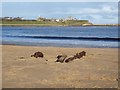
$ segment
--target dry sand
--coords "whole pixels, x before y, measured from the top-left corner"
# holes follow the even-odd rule
[[[2,87],[5,88],[55,88],[100,88],[117,88],[118,86],[118,81],[116,80],[118,77],[118,49],[116,48],[72,48],[52,47],[46,47],[26,46],[21,46],[7,45],[3,45],[2,48],[2,58],[2,71],[3,69],[2,76]],[[77,52],[81,52],[82,50],[86,51],[87,55],[81,59],[77,59],[68,63],[57,63],[55,62],[56,58],[56,56],[60,54],[64,54],[68,55],[68,57],[75,55]],[[49,61],[45,61],[45,59],[39,58],[30,57],[35,51],[40,51],[44,53],[45,57]]]

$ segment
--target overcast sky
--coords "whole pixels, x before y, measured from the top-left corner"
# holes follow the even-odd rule
[[[68,18],[66,17],[70,16],[83,20],[88,20],[95,24],[114,24],[118,22],[118,3],[116,2],[73,2],[75,3],[71,2],[39,2],[15,2],[3,2],[2,5],[2,16],[9,16],[16,17],[18,16],[23,17],[27,19],[35,19],[39,16],[45,17],[48,18]]]

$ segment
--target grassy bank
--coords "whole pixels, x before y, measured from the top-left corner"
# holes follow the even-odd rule
[[[4,26],[120,26],[120,24],[89,24],[89,21],[85,20],[68,20],[64,22],[60,22],[50,21],[43,21],[29,20],[22,20],[18,21],[14,20],[2,20],[1,25]]]
[[[33,25],[38,26],[82,26],[80,25],[88,23],[88,21],[82,20],[74,21],[76,20],[70,20],[63,22],[56,22],[52,21],[54,22],[50,21],[43,21],[29,20],[24,20],[20,21],[10,20],[12,21],[7,20],[3,20],[2,23],[3,26],[10,26],[8,25],[12,26],[16,25],[15,26],[17,25],[20,26],[24,26],[29,25],[29,26]]]

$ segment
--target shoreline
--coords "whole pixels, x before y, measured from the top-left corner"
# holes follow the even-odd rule
[[[117,88],[118,86],[118,80],[117,82],[118,76],[118,49],[116,48],[76,48],[50,47],[30,46],[26,46],[8,45],[0,45],[1,46],[2,46],[2,66],[3,72],[2,82],[3,88],[26,88],[24,87],[31,88],[80,88]],[[70,57],[81,51],[85,51],[86,52],[86,56],[82,57],[81,59],[77,59],[68,63],[57,63],[55,62],[57,55],[65,54],[68,57]],[[45,58],[35,58],[30,56],[36,52],[37,51],[41,51],[44,55]],[[49,61],[45,61],[46,58]]]
[[[109,49],[119,49],[120,47],[92,47],[88,46],[90,47],[86,46],[87,47],[83,46],[85,47],[81,46],[74,46],[76,47],[72,46],[54,46],[50,45],[52,46],[46,45],[25,45],[13,44],[0,44],[2,46],[3,45],[10,46],[8,45],[12,46],[10,45],[15,46],[20,46],[33,47],[50,47],[63,48],[97,48],[95,49],[99,48],[98,49],[102,48]]]
[[[0,44],[1,48],[2,46],[6,46],[10,47],[8,46],[13,47],[30,47],[28,48],[32,47],[35,48],[33,47],[40,48],[55,48],[59,49],[60,48],[73,49],[116,49],[116,50],[120,49],[120,48],[116,48],[106,47],[69,47],[65,46],[67,47],[61,46],[38,46],[32,45],[34,46],[28,45],[23,45],[9,44]]]
[[[44,24],[0,24],[0,26],[31,26],[32,27],[33,26],[42,27],[46,26],[51,27],[56,27],[54,26],[59,27],[59,26],[62,27],[70,27],[68,26],[72,27],[70,26],[77,27],[86,27],[99,26],[97,27],[102,26],[120,26],[120,25],[117,24],[113,25],[107,25],[105,24],[106,25],[102,24],[104,25],[100,24],[86,25],[58,25]]]

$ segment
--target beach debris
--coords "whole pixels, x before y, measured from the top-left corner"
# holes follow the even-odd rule
[[[30,56],[33,57],[38,58],[39,57],[43,58],[47,61],[48,61],[48,60],[44,58],[44,55],[43,53],[38,51],[39,52],[36,52],[32,55]]]
[[[60,62],[63,63],[67,56],[68,55],[58,55],[57,58],[56,62]]]
[[[86,52],[84,51],[81,52],[76,54],[75,57],[80,59],[81,57],[86,56]]]
[[[18,58],[20,59],[24,59],[26,58],[22,56],[20,57]]]
[[[71,58],[68,58],[64,61],[67,63],[75,59],[74,57],[69,57]]]
[[[120,81],[120,78],[115,79],[118,81]]]
[[[74,60],[75,59],[79,59],[83,57],[84,56],[86,56],[86,52],[84,51],[83,51],[79,53],[75,53],[77,54],[75,55],[74,56],[67,59],[64,61],[67,63]]]
[[[17,57],[19,58],[14,60],[26,60],[26,58],[22,56],[21,57]]]
[[[44,56],[44,54],[43,53],[38,51],[39,52],[36,52],[32,55],[30,56],[33,57],[38,58],[39,57],[43,58]]]

